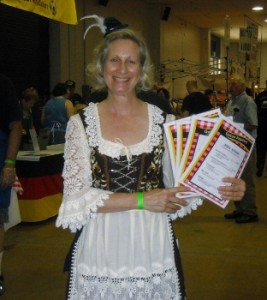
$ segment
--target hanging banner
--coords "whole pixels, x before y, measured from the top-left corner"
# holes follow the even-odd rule
[[[254,22],[248,19],[247,22],[247,26],[248,36],[250,37],[251,47],[251,52],[255,52],[257,51],[258,35],[258,25]]]
[[[239,51],[244,52],[251,54],[252,53],[256,53],[257,49],[258,37],[258,25],[254,22],[249,19],[247,19],[246,24],[246,28],[240,28],[240,34],[239,47]]]
[[[249,32],[248,32],[247,28],[240,28],[240,32],[239,45],[239,50],[240,52],[249,53],[251,52],[251,40],[249,36]]]
[[[5,4],[13,7],[27,11],[58,21],[68,24],[73,24],[73,25],[77,24],[77,16],[76,9],[75,0],[0,0],[0,4]]]

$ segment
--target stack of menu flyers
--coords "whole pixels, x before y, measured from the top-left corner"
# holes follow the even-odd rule
[[[233,122],[231,117],[227,117],[221,114],[220,109],[216,109],[200,114],[166,123],[164,125],[171,161],[173,174],[176,186],[186,185],[190,187],[192,191],[179,193],[179,197],[187,198],[201,196],[209,200],[223,208],[228,204],[229,200],[222,199],[218,191],[218,187],[227,184],[222,182],[222,177],[240,177],[254,146],[255,140],[250,134],[245,131],[242,124]]]

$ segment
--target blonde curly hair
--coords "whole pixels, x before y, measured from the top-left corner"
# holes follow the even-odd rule
[[[105,38],[95,50],[94,52],[95,56],[93,63],[88,65],[86,69],[86,72],[90,79],[90,84],[94,91],[107,91],[107,86],[104,79],[103,74],[104,67],[107,60],[109,48],[112,42],[119,40],[130,40],[134,42],[138,45],[140,57],[140,62],[142,70],[141,75],[136,86],[136,92],[139,92],[141,90],[147,91],[151,89],[154,82],[154,70],[153,66],[150,61],[150,56],[148,52],[147,48],[143,39],[139,34],[130,29],[126,28],[108,34]]]

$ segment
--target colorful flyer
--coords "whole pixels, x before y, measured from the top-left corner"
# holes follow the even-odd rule
[[[230,200],[223,200],[217,190],[219,186],[223,185],[222,178],[228,176],[239,178],[244,168],[254,146],[255,139],[238,125],[234,123],[224,116],[220,116],[203,147],[196,156],[179,179],[179,182],[188,186],[193,190],[224,209]]]

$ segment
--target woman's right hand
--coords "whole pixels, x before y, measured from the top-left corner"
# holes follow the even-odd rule
[[[176,196],[178,192],[186,192],[191,191],[190,188],[183,186],[179,187],[161,189],[157,189],[147,192],[144,193],[144,208],[147,210],[155,212],[162,212],[173,213],[180,209],[181,206],[187,206],[188,202],[183,199]]]

